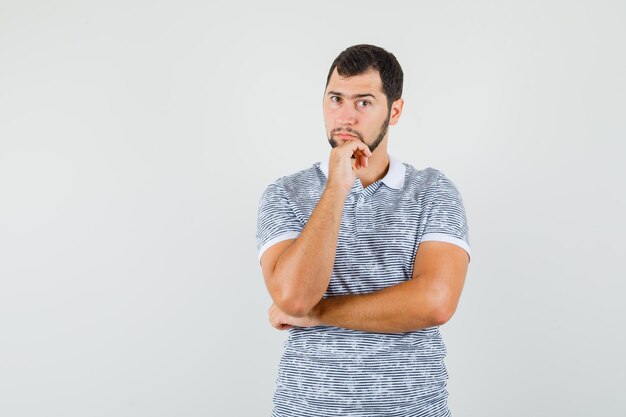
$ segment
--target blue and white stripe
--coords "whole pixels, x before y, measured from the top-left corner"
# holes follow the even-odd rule
[[[447,375],[444,360],[446,349],[437,327],[402,333],[376,333],[330,326],[318,326],[309,328],[291,327],[280,361],[272,417],[309,416],[313,417],[332,416],[448,416],[446,383]],[[455,185],[441,172],[432,168],[420,170],[389,155],[390,165],[386,176],[364,188],[357,177],[344,206],[333,272],[324,298],[347,294],[369,293],[411,279],[415,255],[420,243],[427,240],[446,241],[460,246],[470,254],[468,227],[461,197]],[[328,162],[316,162],[310,168],[279,178],[267,187],[260,199],[256,237],[259,260],[266,249],[279,241],[296,238],[304,228],[324,190],[328,173]]]

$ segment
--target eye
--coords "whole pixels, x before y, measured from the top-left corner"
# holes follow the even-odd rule
[[[370,105],[371,103],[370,101],[366,100],[359,100],[357,103],[358,106],[359,104],[359,107],[366,107]],[[362,106],[361,104],[362,102]]]
[[[331,102],[337,103],[341,101],[341,98],[337,96],[331,96],[330,98]],[[338,100],[335,100],[336,99]]]

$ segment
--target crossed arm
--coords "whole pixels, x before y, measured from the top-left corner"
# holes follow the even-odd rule
[[[341,327],[372,332],[407,332],[443,324],[449,320],[456,310],[467,272],[469,258],[465,250],[451,243],[434,241],[421,242],[416,255],[412,279],[371,293],[331,297],[321,300],[305,314],[291,315],[286,313],[274,303],[268,311],[270,323],[279,330],[285,330],[293,326],[306,327],[324,325]]]
[[[266,285],[274,302],[269,310],[269,320],[274,327],[283,331],[293,326],[305,327],[323,325],[375,332],[406,332],[443,324],[450,319],[456,309],[464,283],[469,260],[467,252],[459,246],[447,242],[427,241],[420,243],[415,257],[412,279],[371,293],[322,298],[329,284],[334,262],[339,230],[346,195],[345,191],[327,186],[316,207],[298,238],[281,241],[268,248],[261,257],[261,264]]]

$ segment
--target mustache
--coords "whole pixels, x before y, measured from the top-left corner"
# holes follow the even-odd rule
[[[349,128],[337,128],[332,130],[331,131],[331,136],[333,136],[337,134],[344,133],[349,134],[355,136],[360,140],[363,141],[363,138],[361,134]]]

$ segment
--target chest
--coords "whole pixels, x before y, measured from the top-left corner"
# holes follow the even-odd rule
[[[345,200],[339,232],[333,271],[326,296],[372,292],[411,279],[416,249],[427,224],[428,206],[426,201],[405,196],[380,193],[369,196],[364,194],[352,193]],[[312,208],[302,210],[303,221],[307,221],[316,205],[311,204]]]

